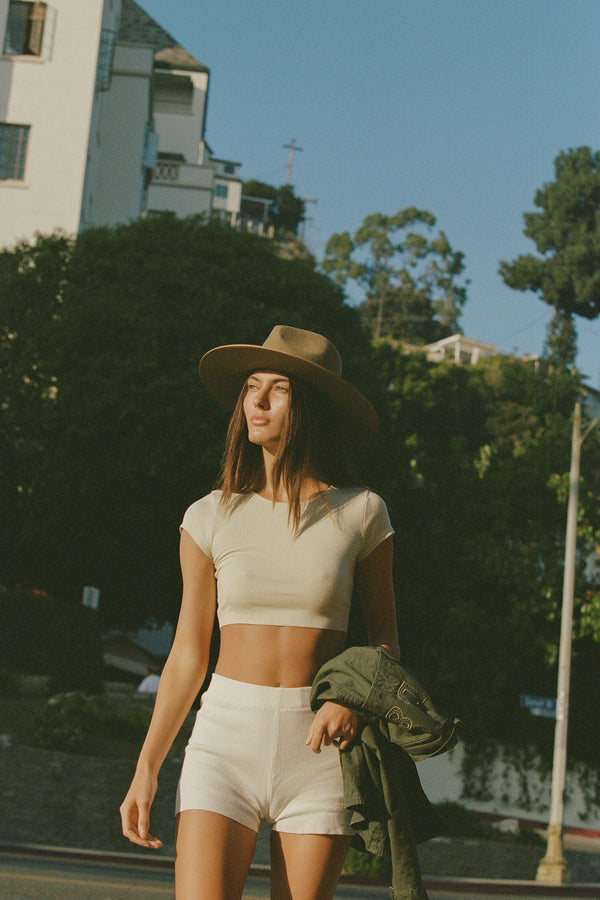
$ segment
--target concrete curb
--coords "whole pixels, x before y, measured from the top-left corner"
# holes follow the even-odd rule
[[[428,890],[455,892],[459,891],[470,894],[513,894],[536,896],[570,898],[600,898],[600,884],[579,884],[549,885],[530,881],[478,879],[470,878],[432,878],[425,875],[424,882]],[[139,853],[128,853],[67,848],[44,845],[12,843],[0,840],[0,853],[46,858],[85,863],[98,863],[120,867],[139,867],[169,870],[174,868],[174,857],[160,856],[140,848]],[[388,888],[388,883],[379,877],[342,875],[338,883]],[[269,877],[270,867],[255,865],[250,868],[249,877],[258,878]]]

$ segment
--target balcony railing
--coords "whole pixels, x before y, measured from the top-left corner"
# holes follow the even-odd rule
[[[152,183],[157,185],[204,189],[212,190],[213,182],[213,168],[172,160],[167,160],[159,158],[153,170]]]

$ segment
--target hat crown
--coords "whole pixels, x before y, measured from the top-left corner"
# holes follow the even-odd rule
[[[342,362],[339,352],[325,337],[319,334],[290,326],[279,325],[274,327],[262,346],[267,349],[288,354],[305,360],[310,363],[321,366],[337,376],[341,376]]]

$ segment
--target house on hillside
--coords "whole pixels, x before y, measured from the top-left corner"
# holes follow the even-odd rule
[[[426,345],[416,345],[405,343],[395,342],[392,346],[401,346],[402,353],[424,353],[429,361],[436,362],[448,361],[463,365],[470,364],[475,364],[482,358],[492,356],[506,356],[506,354],[499,350],[498,346],[475,339],[466,337],[462,334],[454,334],[440,340]],[[537,370],[539,366],[540,356],[533,354],[527,354],[520,357],[516,357],[512,354],[507,354],[513,358],[517,358],[524,362],[532,363]]]
[[[0,247],[58,229],[74,234],[87,227],[130,221],[150,212],[170,211],[176,215],[215,214],[236,222],[241,197],[240,163],[214,158],[205,138],[209,69],[196,60],[133,0],[53,0],[49,2],[0,0]]]
[[[481,357],[497,354],[499,350],[497,346],[467,337],[461,334],[455,334],[420,348],[430,361],[438,362],[446,359],[457,363],[468,364],[476,364]]]

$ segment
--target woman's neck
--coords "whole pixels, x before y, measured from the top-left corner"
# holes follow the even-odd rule
[[[275,461],[275,457],[263,447],[264,477],[264,481],[260,489],[256,491],[262,497],[279,502],[286,502],[290,499],[287,491],[284,485],[280,483],[275,491],[273,481],[273,474]],[[319,493],[328,489],[329,485],[315,477],[307,477],[302,483],[300,497],[302,501],[307,500]]]
[[[275,461],[275,457],[264,447],[263,448],[264,481],[260,489],[256,492],[268,499],[272,499],[280,501],[284,501],[288,499],[287,493],[281,482],[276,492],[273,483],[273,474]]]
[[[290,498],[287,491],[283,485],[279,485],[276,492],[270,479],[266,480],[260,488],[255,491],[261,497],[278,502],[288,502]],[[324,482],[314,478],[307,478],[302,482],[300,494],[300,500],[305,501],[328,489],[330,485]]]

